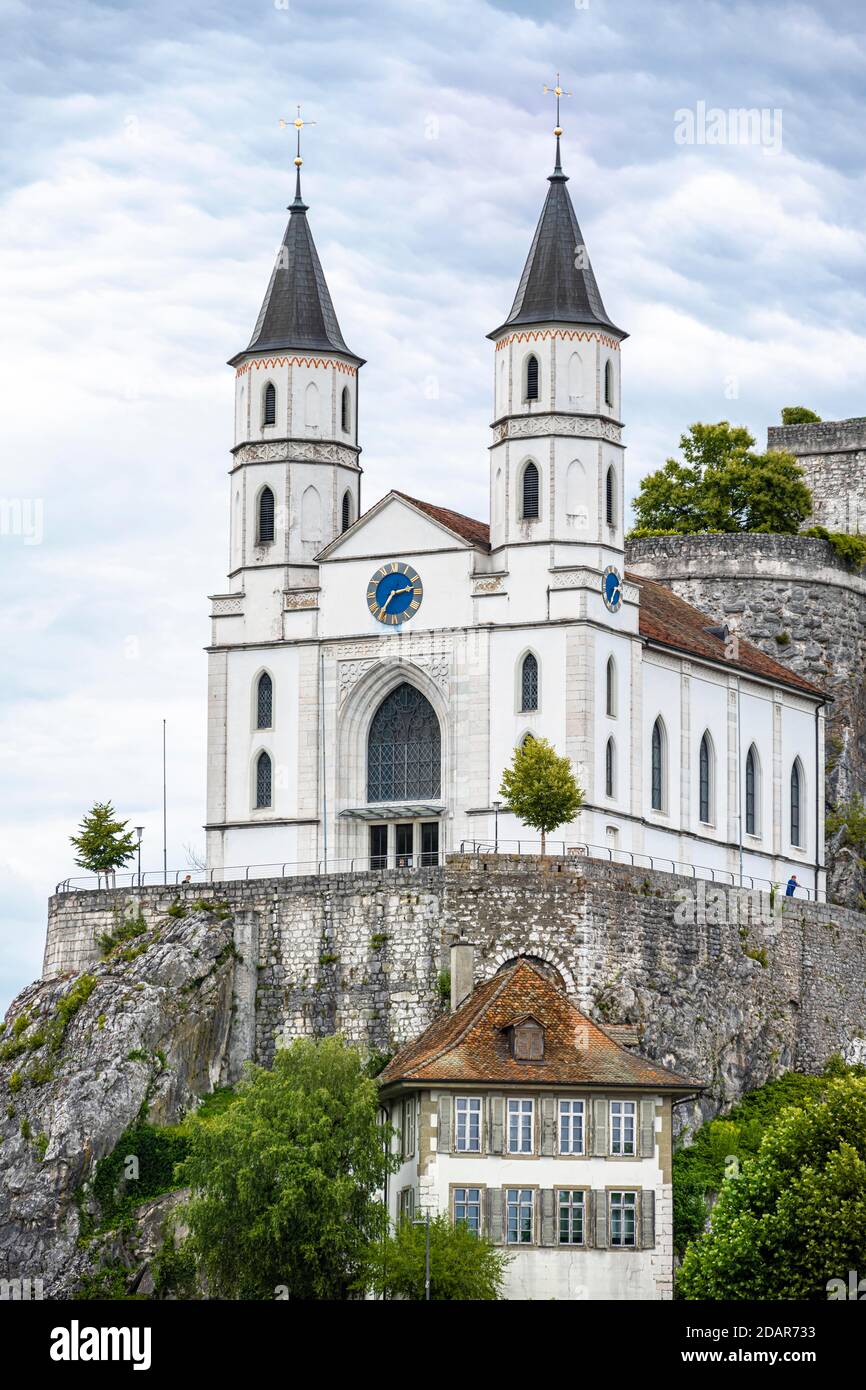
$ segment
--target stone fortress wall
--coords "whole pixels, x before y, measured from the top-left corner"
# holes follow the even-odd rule
[[[662,582],[714,620],[723,621],[775,659],[814,682],[832,698],[827,711],[827,801],[832,806],[848,800],[855,791],[866,797],[866,572],[857,573],[838,557],[828,541],[803,536],[742,533],[656,537],[626,542],[626,569]],[[831,897],[856,906],[864,887],[849,853],[840,854],[828,842],[828,866]],[[810,431],[818,426],[798,426],[785,429]]]
[[[222,883],[54,896],[50,903],[45,975],[81,970],[98,957],[97,935],[114,927],[120,914],[140,911],[148,923],[158,920],[176,900],[190,907],[198,898],[226,903],[233,917],[238,960],[234,988],[232,1052],[268,1064],[283,1041],[338,1032],[371,1050],[389,1053],[422,1030],[440,1012],[450,944],[460,934],[474,943],[477,982],[520,954],[533,955],[556,969],[578,1005],[602,1023],[632,1025],[642,1053],[704,1080],[709,1088],[703,1111],[708,1115],[786,1067],[817,1070],[829,1056],[866,1057],[866,915],[829,905],[786,900],[781,915],[772,915],[767,898],[693,879],[583,859],[453,855],[439,868]]]
[[[859,417],[846,420],[769,427],[767,448],[773,450],[784,450],[795,455],[804,471],[805,479],[813,494],[814,510],[810,524],[823,526],[830,531],[866,534],[866,418]]]

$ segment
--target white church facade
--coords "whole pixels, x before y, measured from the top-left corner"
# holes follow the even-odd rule
[[[227,591],[213,596],[209,673],[207,845],[211,869],[309,873],[337,869],[434,864],[463,844],[536,850],[538,837],[498,803],[502,771],[526,735],[545,737],[571,760],[586,799],[575,821],[553,837],[565,849],[736,880],[762,887],[796,874],[804,892],[823,894],[824,698],[819,690],[653,582],[624,572],[624,490],[621,358],[625,334],[606,314],[568,191],[557,138],[556,167],[510,314],[493,333],[494,401],[490,464],[490,524],[394,490],[363,512],[358,438],[360,358],[344,342],[314,244],[299,183],[288,227],[249,346],[235,357],[235,437],[230,474],[230,571]]]

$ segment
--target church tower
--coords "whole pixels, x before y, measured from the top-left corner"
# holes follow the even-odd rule
[[[488,336],[495,342],[495,402],[490,466],[492,551],[530,546],[549,547],[549,568],[585,565],[602,572],[610,564],[622,569],[624,488],[621,412],[620,343],[628,336],[607,316],[572,203],[560,157],[560,129],[557,117],[555,169],[549,177],[549,189],[510,313],[504,323]],[[502,564],[513,570],[512,555]]]
[[[364,362],[347,347],[341,332],[310,229],[306,205],[301,196],[300,157],[298,153],[295,198],[289,207],[290,217],[249,344],[228,363],[235,368],[235,443],[233,448],[230,557],[230,573],[236,587],[247,592],[257,583],[256,571],[269,570],[267,592],[305,587],[316,582],[315,555],[359,517],[361,473],[358,440],[358,371]],[[275,582],[277,569],[283,572],[282,583]]]

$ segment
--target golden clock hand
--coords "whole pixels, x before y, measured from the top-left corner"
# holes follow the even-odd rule
[[[389,593],[384,603],[381,607],[381,611],[384,613],[393,596],[395,591],[391,590]]]

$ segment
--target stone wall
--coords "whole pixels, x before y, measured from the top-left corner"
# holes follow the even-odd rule
[[[634,1024],[645,1054],[707,1082],[706,1114],[785,1068],[818,1069],[831,1053],[866,1057],[866,915],[827,905],[787,901],[782,916],[756,920],[752,894],[720,887],[691,914],[676,894],[704,895],[714,887],[688,878],[583,860],[454,855],[444,868],[217,884],[213,888],[145,889],[133,901],[128,893],[64,894],[51,899],[47,959],[54,969],[79,969],[99,953],[85,938],[111,928],[116,914],[134,909],[153,922],[176,900],[214,899],[228,903],[242,960],[235,983],[232,1052],[234,1064],[245,1054],[268,1064],[278,1044],[299,1035],[317,1036],[338,1031],[373,1051],[391,1052],[426,1026],[443,1007],[440,971],[447,968],[449,944],[459,932],[475,943],[476,980],[484,979],[517,954],[534,955],[555,968],[580,1007],[603,1022]]]
[[[866,417],[840,421],[774,426],[768,429],[767,449],[788,451],[797,457],[813,495],[814,512],[811,521],[830,530],[851,533],[866,532]]]
[[[857,792],[866,797],[866,574],[857,574],[838,558],[828,542],[801,536],[735,534],[656,537],[628,542],[625,561],[629,570],[658,580],[716,620],[725,620],[769,655],[815,683],[833,699],[827,710],[827,803],[832,807]],[[831,895],[854,905],[863,889],[848,855],[840,855],[828,844]],[[809,431],[817,426],[785,427]]]

